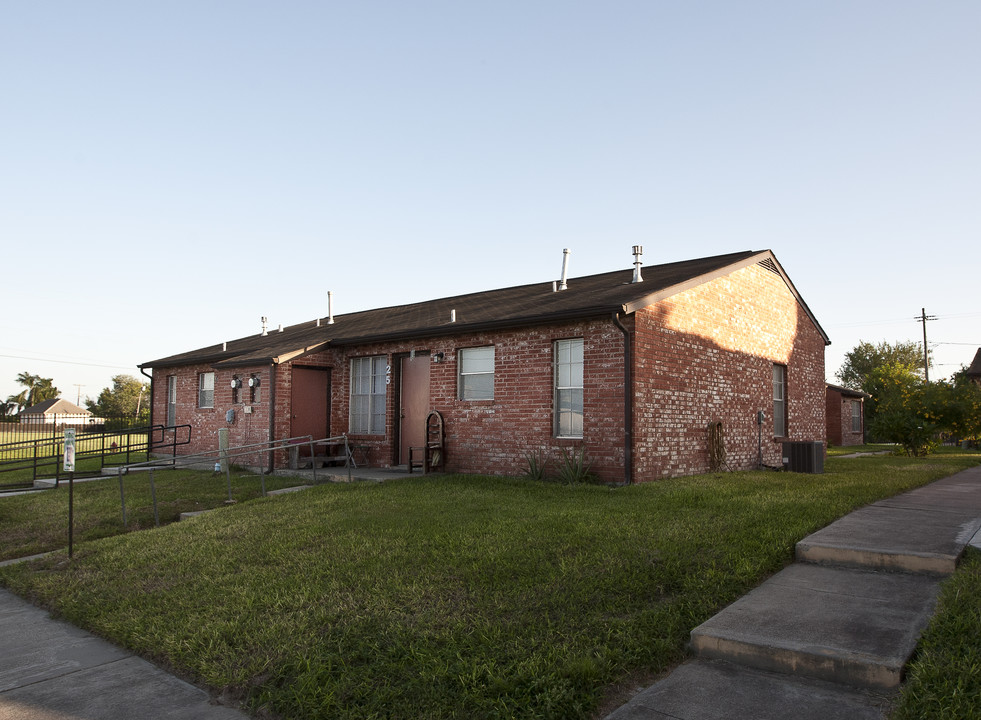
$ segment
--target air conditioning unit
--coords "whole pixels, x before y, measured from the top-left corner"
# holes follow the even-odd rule
[[[792,472],[823,474],[824,460],[824,449],[823,442],[801,441],[784,442],[782,455],[784,468]]]

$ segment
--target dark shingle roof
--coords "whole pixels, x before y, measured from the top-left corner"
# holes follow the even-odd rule
[[[827,384],[828,389],[840,393],[843,397],[856,398],[871,398],[871,395],[860,390],[856,390],[832,384]]]
[[[966,374],[970,377],[981,377],[981,348],[979,348],[970,367],[967,369]]]
[[[228,367],[280,363],[331,346],[358,344],[394,339],[418,338],[611,315],[615,312],[631,313],[666,297],[751,264],[760,263],[783,277],[827,342],[827,338],[770,251],[747,251],[689,261],[644,267],[642,283],[632,283],[633,269],[568,279],[568,290],[555,292],[551,281],[334,316],[336,321],[330,325],[325,318],[235,340],[141,364],[141,368],[176,366],[203,363]]]

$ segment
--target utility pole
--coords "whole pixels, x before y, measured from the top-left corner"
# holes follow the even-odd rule
[[[928,356],[927,334],[926,329],[926,322],[928,321],[937,320],[936,316],[926,314],[925,308],[921,308],[921,315],[913,318],[915,320],[921,322],[923,326],[923,341],[924,363],[924,370],[925,382],[929,383]]]
[[[80,405],[80,398],[81,388],[85,386],[82,384],[74,384],[74,385],[77,389],[77,398],[76,405]]]

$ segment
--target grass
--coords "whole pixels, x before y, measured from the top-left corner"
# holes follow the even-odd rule
[[[839,457],[859,453],[886,453],[899,452],[900,448],[893,444],[864,444],[866,445],[848,446],[833,446],[827,448],[827,457]]]
[[[331,485],[234,506],[167,527],[84,543],[70,562],[63,553],[0,570],[1,582],[68,619],[272,716],[286,718],[589,718],[608,705],[611,688],[663,671],[683,658],[690,629],[791,561],[795,541],[855,508],[980,463],[981,455],[951,452],[920,459],[886,456],[827,460],[825,474],[739,473],[699,476],[621,488],[468,476],[429,476],[383,484]]]
[[[925,718],[977,718],[981,709],[981,634],[981,552],[969,548],[956,572],[943,584],[936,614],[920,641],[917,654],[911,664],[893,720],[919,720]]]
[[[148,528],[155,525],[149,472],[137,472],[124,476],[123,484],[127,519],[126,526],[122,522],[122,507],[119,482],[115,479],[76,481],[74,488],[74,541],[79,543]],[[68,479],[63,477],[58,488],[36,493],[0,497],[0,561],[24,557],[65,548],[68,541]],[[159,519],[162,525],[176,521],[182,513],[221,507],[228,498],[228,480],[225,474],[185,469],[153,472]],[[256,475],[234,470],[231,474],[232,498],[238,502],[261,497],[261,480]],[[267,490],[302,484],[298,479],[270,476],[265,479]]]

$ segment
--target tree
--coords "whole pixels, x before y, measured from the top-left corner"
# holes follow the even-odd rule
[[[26,388],[19,394],[8,397],[7,402],[23,408],[33,406],[43,401],[57,398],[61,393],[53,384],[53,379],[40,377],[26,372],[18,373],[17,382]]]
[[[96,401],[86,400],[87,409],[99,417],[108,418],[132,418],[149,419],[149,383],[144,383],[131,375],[117,375],[112,378],[113,388],[104,388]]]
[[[941,420],[933,410],[938,404],[935,397],[937,391],[918,376],[916,372],[900,362],[894,362],[875,367],[865,379],[866,391],[872,396],[869,404],[873,418],[869,425],[870,434],[877,440],[896,443],[902,446],[907,454],[915,457],[925,455],[936,445],[936,437],[941,428]]]
[[[899,365],[921,375],[923,368],[922,348],[918,343],[910,341],[891,344],[884,341],[876,345],[862,340],[854,349],[847,353],[843,364],[835,375],[841,385],[850,389],[871,392],[867,384],[869,377],[878,368],[890,365]]]
[[[942,421],[943,431],[962,440],[978,440],[981,436],[981,386],[970,379],[966,373],[966,368],[962,368],[949,382],[942,381],[934,384],[936,389],[931,409]]]

